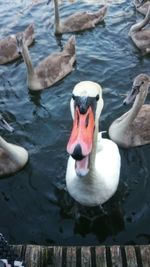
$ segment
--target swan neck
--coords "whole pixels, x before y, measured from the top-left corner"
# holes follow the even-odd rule
[[[136,31],[140,30],[148,24],[150,20],[150,6],[145,17],[142,21],[137,23],[131,27],[131,31]]]
[[[129,110],[128,115],[123,121],[123,124],[127,126],[133,122],[141,108],[145,101],[147,94],[147,89],[146,92],[142,95],[139,94],[139,96],[137,96],[131,109]]]
[[[55,32],[58,33],[60,32],[60,18],[59,13],[58,0],[54,0],[54,5],[55,19]]]
[[[28,76],[32,76],[34,74],[34,70],[31,59],[28,49],[28,47],[24,44],[22,48],[22,55],[27,68],[27,70]]]

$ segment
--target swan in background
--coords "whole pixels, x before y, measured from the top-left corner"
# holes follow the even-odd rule
[[[28,152],[23,147],[9,143],[6,140],[0,136],[0,177],[1,177],[14,174],[15,173],[24,167],[28,160]],[[4,128],[11,132],[13,132],[13,128],[5,121],[1,115],[0,116],[0,128],[4,129]]]
[[[68,32],[76,32],[81,31],[95,27],[95,25],[104,20],[105,15],[107,10],[107,6],[106,5],[100,9],[96,12],[79,11],[69,16],[66,20],[61,23],[60,20],[58,4],[58,0],[54,0],[55,16],[55,34],[60,34]],[[47,4],[49,4],[51,0],[48,0]]]
[[[109,135],[111,139],[115,142],[121,147],[127,148],[132,147],[144,145],[150,143],[150,105],[147,104],[143,105],[147,95],[150,84],[150,78],[148,75],[144,74],[140,74],[135,78],[131,92],[128,95],[124,101],[125,106],[126,105],[134,101],[132,108],[127,112],[117,119],[112,123],[109,129]]]
[[[101,133],[98,133],[99,125],[99,119],[103,106],[102,89],[99,84],[89,81],[84,81],[77,84],[74,88],[70,105],[73,122],[73,127],[69,141],[67,146],[67,150],[70,155],[67,166],[66,179],[67,190],[72,197],[81,204],[87,206],[94,206],[102,204],[112,197],[115,192],[116,192],[118,185],[120,173],[120,154],[117,145],[111,140],[102,138]]]
[[[18,48],[23,57],[25,63],[27,68],[27,79],[28,87],[32,90],[39,90],[50,87],[51,86],[63,78],[70,73],[73,69],[73,65],[75,61],[76,57],[75,48],[75,37],[71,36],[68,41],[65,45],[63,51],[54,53],[49,55],[49,56],[44,59],[34,68],[33,67],[30,55],[29,54],[28,48],[24,39],[24,35],[22,34],[18,34],[17,37],[17,42]]]
[[[144,19],[140,22],[139,22],[132,26],[129,32],[129,35],[136,46],[144,53],[150,53],[150,29],[148,28],[144,29],[144,28],[148,23],[150,20],[150,5],[147,12],[147,13]]]
[[[0,40],[0,64],[4,64],[12,61],[20,57],[20,54],[18,53],[16,39],[16,35],[14,34]],[[31,24],[25,29],[24,34],[25,41],[27,46],[30,46],[32,43],[34,39],[34,28],[33,24]]]
[[[147,12],[150,5],[150,1],[148,0],[147,1],[141,0],[143,1],[138,0],[134,0],[134,4],[138,12],[139,11],[141,14],[146,15]]]

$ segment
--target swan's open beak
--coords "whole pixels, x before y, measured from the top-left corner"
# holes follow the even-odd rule
[[[67,147],[67,151],[76,161],[76,171],[80,176],[84,176],[88,173],[89,155],[90,154],[92,150],[93,138],[94,130],[95,126],[94,115],[91,107],[88,108],[85,114],[81,114],[79,110],[78,106],[76,106],[75,111],[75,117],[71,134]]]

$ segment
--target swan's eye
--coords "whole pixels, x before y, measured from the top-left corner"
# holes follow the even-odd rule
[[[75,100],[75,97],[73,93],[72,95],[72,99]]]
[[[100,100],[99,99],[99,95],[96,96],[96,101]]]

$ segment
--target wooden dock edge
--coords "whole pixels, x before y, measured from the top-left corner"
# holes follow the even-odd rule
[[[116,246],[118,245],[110,246],[81,246],[83,247],[77,246],[50,246],[28,245],[10,245],[15,254],[19,256],[23,259],[25,263],[25,267],[86,267],[150,267],[150,245],[124,246]]]

